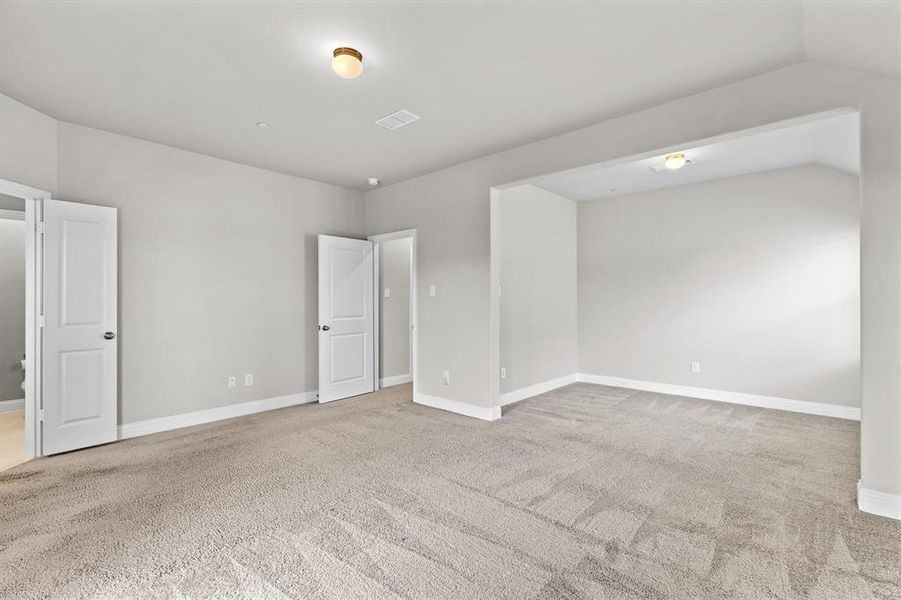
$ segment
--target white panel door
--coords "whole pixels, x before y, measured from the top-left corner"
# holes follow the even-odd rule
[[[44,200],[43,329],[43,454],[52,454],[114,441],[117,437],[117,209],[55,200]]]
[[[374,391],[373,361],[374,345],[373,247],[371,241],[320,235],[318,239],[319,369],[319,402],[326,402]]]

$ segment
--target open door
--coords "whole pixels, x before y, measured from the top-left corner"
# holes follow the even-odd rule
[[[320,235],[318,239],[319,373],[319,402],[327,402],[374,391],[373,356],[374,348],[373,333],[374,329],[373,264],[372,241]]]
[[[47,199],[44,203],[43,248],[43,422],[42,426],[43,454],[47,455],[114,441],[117,436],[117,210],[112,208]]]

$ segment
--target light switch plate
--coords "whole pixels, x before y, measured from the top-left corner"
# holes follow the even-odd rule
[[[384,292],[383,297],[386,298],[390,298],[390,288],[386,288],[388,287],[384,288]]]
[[[430,285],[429,288],[429,296],[431,297],[435,297],[436,295],[436,286],[434,285]]]

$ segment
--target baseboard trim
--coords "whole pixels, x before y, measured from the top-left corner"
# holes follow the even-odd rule
[[[413,381],[412,375],[408,373],[408,374],[399,375],[383,378],[379,380],[379,387],[389,387],[397,385],[407,384]]]
[[[573,373],[568,375],[504,393],[500,395],[500,404],[503,406],[528,398],[545,393],[564,386],[574,383],[578,381],[578,374]]]
[[[123,424],[118,427],[118,435],[120,440],[166,431],[238,417],[317,401],[317,390],[300,393],[246,402],[192,412]]]
[[[859,407],[844,406],[735,392],[662,383],[650,382],[616,377],[579,373],[578,380],[582,382],[675,395],[743,405],[859,421],[861,412]]]
[[[861,482],[858,482],[858,508],[862,511],[880,516],[901,520],[901,495],[892,494],[869,489],[862,487]]]
[[[24,411],[25,401],[24,399],[14,399],[10,400],[0,401],[0,413],[14,412],[19,411]]]
[[[462,402],[419,393],[414,393],[413,403],[483,420],[492,421],[499,419],[501,415],[500,407],[487,407],[477,406]]]

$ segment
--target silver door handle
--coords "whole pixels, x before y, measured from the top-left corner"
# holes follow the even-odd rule
[[[104,335],[104,339],[108,340],[112,340],[116,337],[115,333],[110,331],[106,331]]]

